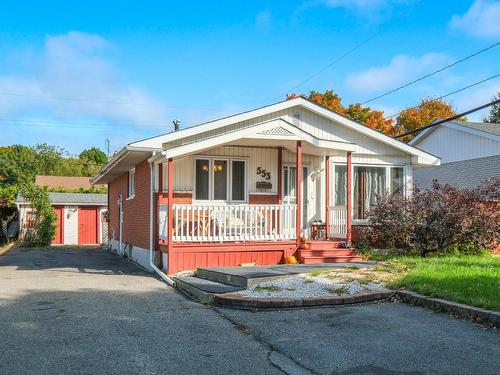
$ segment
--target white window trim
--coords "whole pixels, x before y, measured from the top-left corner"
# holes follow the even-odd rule
[[[133,199],[135,196],[135,168],[133,168],[128,172],[127,189],[127,200]],[[131,175],[133,175],[133,182],[131,176]],[[133,192],[131,195],[131,191],[133,190]],[[132,184],[131,182],[132,180]]]
[[[193,170],[192,187],[193,203],[215,204],[248,203],[248,157],[239,157],[204,155],[197,155],[193,157]],[[227,183],[227,200],[214,200],[213,181],[213,166],[214,160],[226,161],[228,166]],[[196,194],[196,160],[209,160],[209,181],[208,198],[207,200],[197,199]],[[245,200],[233,200],[232,197],[232,161],[245,161],[245,179],[244,186],[245,190],[244,194]]]
[[[386,181],[386,193],[390,192],[390,168],[396,167],[403,168],[403,196],[408,196],[408,188],[407,183],[408,175],[407,171],[408,165],[400,164],[378,164],[356,163],[352,163],[351,168],[351,179],[352,177],[351,185],[352,186],[351,193],[351,202],[354,203],[354,166],[365,167],[384,167],[386,170],[385,183]],[[353,219],[352,222],[353,225],[368,225],[368,219]],[[340,163],[336,162],[332,164],[333,168],[331,176],[335,177],[335,168],[337,165],[342,166],[346,166],[346,163]],[[332,198],[331,196],[332,202],[336,202],[336,196],[335,185],[333,185]],[[354,211],[354,205],[352,205],[352,214],[352,218]]]
[[[154,192],[158,192],[159,182],[159,169],[161,164],[154,164],[152,171],[153,175],[153,190]]]

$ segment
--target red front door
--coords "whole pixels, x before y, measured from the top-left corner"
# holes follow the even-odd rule
[[[97,226],[98,214],[97,216],[98,209],[95,207],[78,207],[78,244],[84,245],[85,244],[98,244],[98,224]]]
[[[64,213],[64,207],[54,207],[54,210],[57,218],[56,221],[56,231],[54,236],[52,240],[52,244],[63,244],[64,242],[63,236],[64,226],[63,227],[64,221],[64,217],[63,211]]]

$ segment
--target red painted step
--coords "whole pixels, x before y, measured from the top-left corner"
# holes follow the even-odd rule
[[[346,256],[355,256],[357,255],[355,250],[351,248],[347,248],[325,249],[321,249],[312,248],[308,249],[299,249],[299,256],[320,256],[325,257]]]
[[[303,256],[305,257],[300,257],[301,264],[302,263],[306,264],[319,263],[334,263],[351,262],[355,262],[362,261],[363,260],[361,256],[337,256],[327,257],[307,256]]]
[[[331,249],[336,249],[341,248],[342,241],[307,241],[307,243],[310,247],[312,249],[322,250]]]

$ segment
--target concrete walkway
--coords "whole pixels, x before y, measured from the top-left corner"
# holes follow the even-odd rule
[[[0,258],[0,374],[164,374],[383,374],[500,374],[500,335],[496,332],[471,323],[404,304],[375,304],[336,308],[299,309],[283,311],[252,312],[206,307],[188,300],[163,283],[117,255],[102,250],[53,249],[44,251],[9,251]]]

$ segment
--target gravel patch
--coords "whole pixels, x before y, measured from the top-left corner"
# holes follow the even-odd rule
[[[348,295],[364,291],[379,291],[387,289],[383,285],[372,282],[364,283],[354,280],[348,282],[336,280],[332,277],[327,275],[312,276],[309,274],[300,274],[287,278],[259,283],[246,290],[234,293],[245,297],[264,298],[274,297],[277,298],[296,298],[319,297],[341,295]]]

